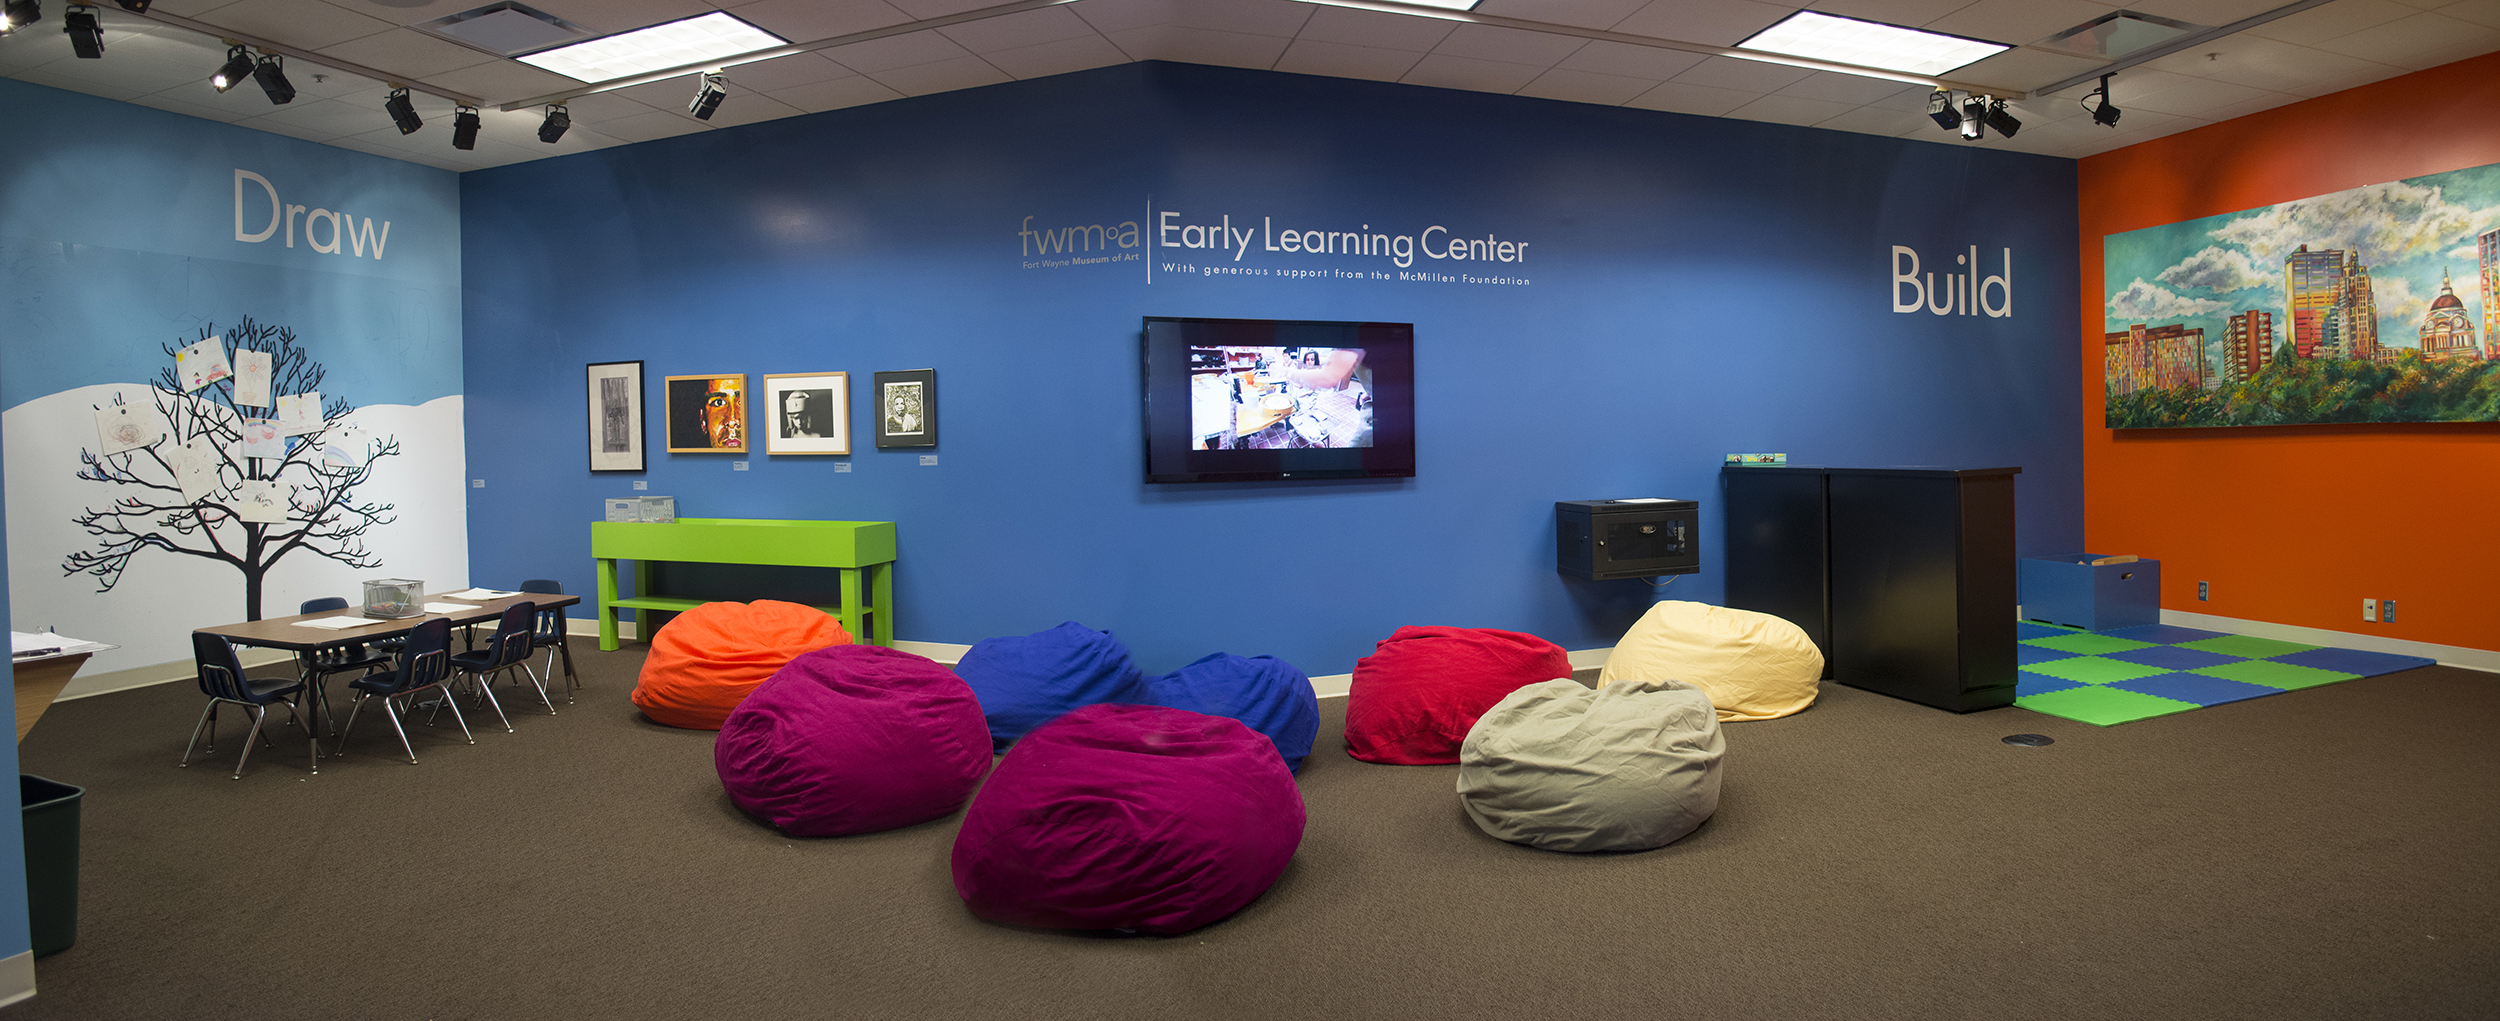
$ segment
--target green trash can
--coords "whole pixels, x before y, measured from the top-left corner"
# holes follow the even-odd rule
[[[80,801],[84,793],[83,788],[21,773],[21,787],[29,924],[33,955],[39,958],[73,946],[76,936],[79,859]]]

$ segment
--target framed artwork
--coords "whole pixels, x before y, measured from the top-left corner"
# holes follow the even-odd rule
[[[632,361],[588,364],[586,368],[587,390],[589,471],[613,471],[643,472],[646,468],[643,398],[643,361]]]
[[[935,369],[876,372],[873,377],[875,393],[876,446],[880,448],[936,447],[937,443]]]
[[[665,377],[667,451],[674,453],[748,453],[745,374],[709,374]]]
[[[772,374],[764,376],[765,449],[768,454],[819,454],[842,455],[850,454],[850,436],[848,428],[848,375],[845,371],[820,373]]]

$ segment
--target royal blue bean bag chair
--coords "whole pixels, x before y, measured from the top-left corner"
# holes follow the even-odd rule
[[[1319,724],[1318,702],[1309,678],[1291,664],[1266,656],[1248,658],[1217,652],[1192,663],[1178,671],[1147,681],[1147,701],[1152,704],[1234,719],[1270,738],[1289,769],[1298,773],[1315,741]]]
[[[840,645],[800,655],[761,683],[723,721],[715,745],[715,764],[726,792],[737,807],[795,837],[839,836],[901,827],[944,816],[961,807],[992,760],[987,726],[971,689],[943,665],[914,654],[877,646]]]
[[[1112,634],[1071,622],[1032,635],[986,639],[962,656],[954,670],[973,690],[986,717],[995,749],[1003,750],[1035,728],[1074,709],[1105,702],[1138,703],[1147,701],[1144,677],[1132,661],[1127,649]]]
[[[1102,704],[1076,710],[1034,730],[1009,752],[967,810],[951,855],[957,892],[977,916],[1005,924],[1064,929],[1117,929],[1159,934],[1185,932],[1229,916],[1255,900],[1280,878],[1298,847],[1307,818],[1295,780],[1266,737],[1231,719],[1157,706]]]

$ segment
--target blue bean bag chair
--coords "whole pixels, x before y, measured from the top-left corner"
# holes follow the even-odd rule
[[[1032,635],[986,639],[975,645],[957,664],[954,671],[973,689],[988,723],[995,750],[1003,750],[1035,728],[1073,710],[1098,703],[1141,703],[1147,701],[1145,679],[1125,648],[1112,634],[1070,622]]]
[[[1178,671],[1147,681],[1147,703],[1236,720],[1270,738],[1289,769],[1298,773],[1314,743],[1320,722],[1316,696],[1308,677],[1289,663],[1267,656],[1249,658],[1217,652],[1192,663]]]

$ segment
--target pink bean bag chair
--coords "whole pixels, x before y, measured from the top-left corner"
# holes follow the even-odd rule
[[[838,645],[799,656],[753,690],[722,724],[715,746],[715,764],[726,792],[738,807],[795,837],[839,836],[907,826],[950,814],[962,805],[991,761],[988,729],[971,689],[944,666],[918,655],[878,646]]]
[[[1348,755],[1364,761],[1394,764],[1446,764],[1459,762],[1461,746],[1478,718],[1514,691],[1526,685],[1573,675],[1565,650],[1536,636],[1493,629],[1403,626],[1356,664],[1350,685],[1345,738]]]
[[[1099,704],[1075,710],[1030,732],[1010,751],[967,811],[951,856],[955,887],[976,916],[1007,924],[1064,929],[1119,929],[1161,934],[1189,931],[1229,916],[1259,897],[1283,874],[1300,842],[1307,815],[1293,777],[1269,738],[1232,719],[1155,706]]]

